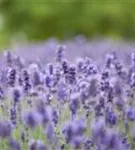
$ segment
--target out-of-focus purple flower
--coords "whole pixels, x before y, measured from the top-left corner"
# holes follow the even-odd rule
[[[117,62],[116,64],[115,62],[115,66],[116,72],[119,77],[122,77],[120,78],[125,80],[126,78],[126,72],[125,68],[124,68],[122,63],[121,62]]]
[[[97,141],[98,143],[101,137],[102,137],[102,133],[104,133],[105,125],[105,123],[104,118],[101,118],[97,120],[95,119],[91,125],[92,135],[94,141],[95,139],[95,143]]]
[[[57,48],[57,55],[56,60],[59,62],[61,62],[64,56],[64,52],[66,47],[65,45],[59,45]]]
[[[53,107],[52,114],[52,120],[55,126],[56,125],[57,125],[59,117],[59,114],[58,109],[54,108]]]
[[[107,54],[106,53],[106,57],[105,64],[106,68],[110,68],[113,62],[114,57],[113,54],[109,54],[111,53]]]
[[[31,112],[27,112],[29,113],[25,114],[23,118],[25,123],[31,128],[34,128],[41,123],[41,115],[40,117],[39,113],[30,111]]]
[[[44,102],[42,100],[38,102],[36,108],[37,106],[36,110],[37,108],[37,112],[41,115],[41,121],[43,125],[43,126],[47,126],[45,125],[52,120],[52,110],[50,106],[46,106]]]
[[[79,93],[75,93],[71,94],[69,105],[72,115],[75,115],[80,106],[80,102],[79,97],[80,96]]]
[[[21,150],[21,148],[20,143],[12,138],[8,140],[10,141],[9,142],[10,150]]]
[[[69,125],[65,125],[62,131],[65,137],[67,143],[71,142],[71,141],[73,137],[73,130],[74,130],[72,125],[70,123]]]
[[[22,130],[21,135],[20,137],[23,143],[25,142],[25,134]]]
[[[24,68],[24,64],[23,59],[19,56],[15,56],[13,60],[15,67],[16,67],[20,70]]]
[[[35,140],[31,139],[29,143],[29,150],[47,150],[47,148],[43,143],[43,142],[39,140]]]
[[[52,75],[47,75],[45,78],[45,84],[47,88],[51,88],[55,85],[54,82],[54,76]]]
[[[59,101],[60,100],[63,104],[67,99],[68,94],[67,91],[67,86],[64,82],[60,82],[58,85],[57,92],[57,96]]]
[[[49,64],[51,63],[47,64],[47,74],[49,75],[53,75],[54,73],[54,68],[53,64]]]
[[[17,113],[16,106],[14,106],[10,108],[10,119],[13,125],[16,126],[17,122]]]
[[[105,98],[102,96],[100,96],[99,99],[99,104],[103,109],[105,106]]]
[[[29,150],[37,150],[37,141],[36,141],[32,139],[31,139],[29,143]]]
[[[110,86],[107,93],[107,98],[108,102],[113,102],[114,95],[114,91],[113,87]]]
[[[20,89],[15,88],[15,90],[14,88],[12,92],[13,98],[14,103],[16,103],[20,101],[21,94],[19,90]]]
[[[101,144],[104,144],[104,148],[109,149],[115,149],[119,150],[120,148],[120,138],[118,133],[109,129],[107,129],[103,137],[101,137]]]
[[[54,128],[52,124],[48,124],[45,129],[45,134],[49,142],[49,143],[53,143],[55,140],[55,135]]]
[[[115,100],[117,101],[115,102],[118,109],[118,110],[122,111],[125,103],[123,99],[119,98]]]
[[[65,137],[67,143],[71,142],[75,137],[80,137],[78,136],[82,137],[84,132],[86,128],[86,125],[84,120],[82,119],[78,119],[80,120],[76,120],[72,122],[70,122],[66,125],[64,126],[63,131],[62,131]]]
[[[4,99],[5,96],[4,91],[0,85],[0,99]]]
[[[135,119],[135,110],[133,108],[129,108],[127,112],[127,117],[130,121],[134,121]]]
[[[47,150],[47,147],[46,146],[42,141],[38,140],[37,143],[37,150]]]
[[[41,84],[40,75],[38,71],[33,71],[32,78],[32,84],[35,86],[37,86]]]
[[[76,136],[78,137],[74,137],[71,142],[72,145],[74,149],[81,149],[83,142],[83,138],[80,136]]]
[[[111,125],[115,125],[117,122],[117,118],[116,114],[112,111],[107,111],[106,114],[106,123]]]
[[[133,71],[135,71],[135,52],[132,52],[131,55],[131,60]]]
[[[74,131],[76,136],[77,135],[81,135],[81,137],[86,129],[85,119],[84,121],[84,119],[80,119],[76,121],[75,120],[76,129]]]
[[[119,80],[115,82],[114,87],[114,92],[115,96],[120,97],[122,96],[123,92],[123,87],[121,82],[119,82]]]
[[[93,144],[92,140],[89,140],[89,139],[85,141],[84,146],[84,150],[91,150],[91,149],[93,145]]]
[[[89,91],[90,96],[95,97],[96,97],[99,91],[98,79],[93,78],[90,80]]]
[[[82,103],[84,103],[86,99],[88,99],[90,95],[89,88],[89,82],[85,81],[81,81],[78,86],[79,90]]]
[[[81,58],[77,58],[79,59],[76,59],[76,62],[77,70],[79,73],[83,71],[84,61],[85,60]]]
[[[131,78],[131,87],[134,88],[135,88],[135,73],[132,73]]]
[[[10,122],[6,121],[2,122],[0,122],[0,137],[3,138],[7,138],[11,136],[12,132],[12,126]]]
[[[10,52],[9,51],[5,51],[4,56],[5,56],[5,60],[7,65],[10,66],[12,65],[12,57]]]
[[[103,111],[102,113],[103,106],[102,108],[100,104],[99,104],[95,106],[95,115],[98,116],[103,116]]]

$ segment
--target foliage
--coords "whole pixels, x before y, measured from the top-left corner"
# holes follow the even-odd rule
[[[116,1],[98,0],[55,0],[30,0],[26,1],[22,0],[0,0],[0,8],[2,24],[0,31],[0,43],[2,47],[2,45],[11,44],[11,39],[21,39],[32,40],[37,41],[46,39],[50,37],[56,37],[60,39],[67,39],[79,34],[82,34],[88,37],[103,36],[110,36],[114,38],[134,39],[135,35],[135,5],[134,1],[120,0]]]

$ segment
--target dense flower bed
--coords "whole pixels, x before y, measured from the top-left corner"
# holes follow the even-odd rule
[[[3,57],[5,62],[1,64],[0,75],[0,118],[0,147],[4,150],[8,149],[15,150],[28,150],[70,150],[74,149],[81,150],[135,150],[134,140],[135,142],[135,52],[123,51],[123,53],[115,52],[114,48],[112,52],[103,51],[105,47],[101,47],[96,51],[93,47],[93,52],[88,53],[91,45],[84,41],[81,43],[79,40],[78,47],[72,43],[67,42],[68,46],[64,45],[58,45],[54,44],[51,48],[54,49],[52,53],[48,51],[48,55],[44,55],[37,50],[26,53],[20,57],[21,53],[18,56],[14,55],[8,51],[5,52]],[[43,59],[35,59],[34,53],[38,57]],[[93,57],[93,59],[87,55],[91,53]],[[79,49],[83,49],[84,46],[84,51],[78,51]],[[45,49],[51,47],[46,45]],[[47,58],[49,63],[45,63]],[[105,42],[102,46],[106,46]],[[68,54],[66,58],[66,50]],[[101,58],[104,54],[104,59]]]

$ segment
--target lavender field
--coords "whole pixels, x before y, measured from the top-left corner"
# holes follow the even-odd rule
[[[83,37],[80,37],[67,41],[61,43],[54,39],[51,39],[43,43],[15,47],[10,50],[5,50],[0,59],[0,149],[5,150],[135,150],[135,45],[132,43],[118,42],[107,40],[97,40],[89,41]]]

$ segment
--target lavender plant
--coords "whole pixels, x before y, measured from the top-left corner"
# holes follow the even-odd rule
[[[77,41],[75,46],[69,42],[67,49],[63,44],[56,47],[56,56],[47,63],[42,58],[37,60],[28,60],[25,56],[21,58],[9,52],[4,53],[6,63],[3,63],[0,72],[0,101],[1,105],[0,110],[0,147],[4,150],[10,149],[15,150],[72,150],[135,150],[135,83],[135,52],[130,53],[131,57],[127,64],[124,58],[128,54],[124,54],[124,57],[114,52],[106,52],[104,59],[100,61],[89,56],[85,57],[76,56],[75,61],[71,61],[66,55],[66,50],[69,55],[68,50],[69,46],[76,47]],[[84,48],[88,48],[90,45],[84,46]]]

